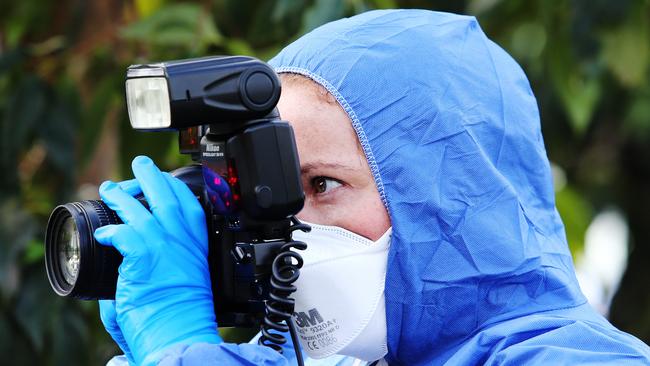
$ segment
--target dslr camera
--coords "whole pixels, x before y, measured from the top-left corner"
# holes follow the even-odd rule
[[[203,207],[209,233],[209,263],[217,322],[221,326],[262,327],[262,341],[278,344],[284,343],[284,337],[268,330],[287,331],[293,309],[293,300],[288,296],[296,289],[292,284],[298,277],[302,259],[294,249],[306,249],[306,244],[292,240],[292,231],[310,229],[293,217],[303,208],[304,198],[297,151],[292,128],[288,122],[281,120],[276,108],[281,90],[280,82],[274,71],[265,63],[254,58],[241,56],[228,56],[193,59],[129,66],[126,77],[126,98],[130,123],[134,129],[145,131],[179,130],[179,152],[191,155],[194,164],[170,172],[190,188]],[[62,204],[54,209],[47,224],[45,246],[46,267],[50,284],[58,295],[82,299],[114,299],[118,273],[122,257],[114,248],[99,245],[92,236],[96,228],[121,222],[120,218],[99,199]],[[137,197],[144,206],[147,200]]]

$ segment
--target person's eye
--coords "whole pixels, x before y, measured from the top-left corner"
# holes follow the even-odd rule
[[[337,180],[332,178],[319,176],[312,179],[311,184],[315,193],[318,194],[323,194],[343,185]]]

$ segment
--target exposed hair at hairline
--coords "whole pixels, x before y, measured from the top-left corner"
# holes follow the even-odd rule
[[[279,74],[280,79],[283,84],[290,84],[304,86],[313,90],[318,96],[320,100],[329,104],[334,104],[338,105],[338,101],[336,99],[326,88],[307,77],[303,75],[295,73],[285,73],[287,72]]]
[[[316,94],[320,100],[331,105],[335,105],[343,111],[343,109],[336,99],[326,88],[309,78],[303,75],[295,73],[289,73],[285,72],[278,75],[283,84],[291,84],[295,86],[301,86],[312,89]],[[357,137],[356,142],[356,146],[361,155],[365,157],[365,153]]]

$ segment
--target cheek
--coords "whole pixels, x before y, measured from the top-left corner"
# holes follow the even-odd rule
[[[360,198],[349,207],[343,215],[347,216],[346,222],[337,225],[363,236],[373,241],[378,240],[388,229],[391,225],[390,220],[385,207],[379,197],[378,193],[375,192],[376,196],[366,195]]]
[[[359,192],[342,195],[332,202],[327,204],[320,204],[314,200],[309,199],[305,201],[305,205],[302,211],[298,214],[299,219],[318,224],[341,227],[355,233],[374,241],[378,239],[387,231],[390,226],[390,220],[386,210],[375,189],[369,192]]]

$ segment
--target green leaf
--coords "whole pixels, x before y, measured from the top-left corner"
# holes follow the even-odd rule
[[[3,364],[12,365],[28,365],[36,363],[38,359],[27,341],[23,337],[19,335],[19,331],[15,326],[16,321],[15,320],[12,313],[8,311],[4,311],[0,313],[0,351],[3,356]]]
[[[112,109],[125,104],[124,91],[124,76],[117,77],[111,74],[109,74],[97,82],[95,89],[89,104],[84,110],[82,122],[77,135],[80,141],[80,148],[79,159],[81,167],[85,167],[92,157],[92,153],[97,147],[104,124],[107,118],[108,112]]]
[[[74,156],[75,148],[75,143],[74,139],[77,128],[77,119],[70,107],[57,100],[51,101],[46,112],[46,117],[41,122],[38,130],[40,139],[42,140],[48,152],[47,158],[58,171],[65,173],[65,178],[72,177],[74,168],[71,164],[75,162]]]
[[[581,77],[577,73],[568,76],[562,81],[558,83],[558,91],[574,131],[581,135],[584,133],[589,126],[594,110],[601,95],[601,90],[600,81],[596,79]]]
[[[86,352],[79,352],[80,348],[89,346],[90,339],[87,338],[87,327],[91,324],[84,324],[84,317],[76,306],[61,312],[60,319],[52,335],[52,345],[53,351],[51,357],[55,364],[65,365],[66,364],[89,364],[88,359],[95,354],[96,350],[90,350]],[[66,305],[71,306],[72,301],[68,301]]]
[[[21,64],[22,61],[23,63],[26,56],[24,50],[20,48],[16,48],[14,49],[4,50],[0,55],[0,76],[4,76],[13,68]]]
[[[326,23],[343,17],[345,13],[345,5],[343,0],[316,0],[313,6],[308,9],[303,16],[303,27],[301,33],[306,33]]]
[[[627,22],[618,28],[604,33],[602,40],[602,55],[607,65],[619,82],[626,87],[637,87],[647,82],[647,73],[650,62],[650,34],[648,30],[648,22],[640,20],[639,21]]]
[[[179,166],[165,166],[167,153],[170,145],[175,143],[177,146],[178,133],[172,132],[158,132],[152,133],[135,131],[131,127],[127,120],[120,124],[120,125],[120,141],[121,145],[119,158],[121,171],[120,172],[121,177],[114,177],[111,179],[129,179],[133,177],[131,169],[131,163],[134,158],[139,155],[145,155],[150,157],[163,170],[171,170]]]
[[[135,5],[137,12],[140,17],[146,17],[150,15],[157,10],[164,4],[164,0],[135,0]]]
[[[398,8],[400,7],[395,0],[374,0],[370,2],[374,5],[375,8],[380,9],[391,9]]]
[[[0,202],[0,299],[9,299],[15,294],[20,286],[20,257],[24,249],[32,239],[35,233],[35,223],[32,217],[25,211],[17,200],[13,199],[8,201]]]
[[[540,22],[526,22],[518,25],[511,34],[511,45],[509,49],[512,54],[512,56],[519,60],[533,60],[539,57],[542,53],[546,44],[547,37],[545,28]]]
[[[26,264],[33,264],[37,262],[41,262],[43,260],[45,251],[44,244],[42,240],[37,240],[33,239],[27,246],[25,253],[23,257],[23,262]]]
[[[163,7],[146,17],[122,29],[121,36],[126,39],[159,46],[179,46],[187,49],[218,44],[222,41],[222,37],[217,30],[210,15],[203,10],[198,4],[181,3]]]
[[[593,217],[593,209],[586,199],[577,191],[567,184],[563,189],[556,193],[556,205],[565,226],[567,239],[569,246],[574,258],[583,252],[584,244],[584,237],[587,229]]]
[[[601,97],[602,93],[600,75],[597,68],[588,63],[582,64],[577,61],[573,55],[569,44],[564,40],[555,40],[550,53],[549,70],[555,91],[559,96],[572,128],[579,135],[583,135],[590,125],[595,108]]]
[[[10,97],[8,104],[2,123],[2,139],[0,147],[2,166],[6,171],[12,167],[18,159],[19,153],[29,146],[30,141],[44,119],[46,112],[47,105],[46,88],[42,81],[35,77],[28,77],[15,87],[15,91]],[[15,172],[12,168],[9,172]]]
[[[49,315],[48,306],[48,293],[52,290],[43,282],[44,278],[40,278],[32,274],[25,280],[24,289],[29,289],[29,291],[21,291],[18,297],[15,312],[16,319],[30,339],[37,352],[43,351],[44,343],[45,334],[48,322],[47,319]],[[55,295],[49,293],[50,297]]]
[[[271,20],[277,23],[289,17],[293,16],[300,15],[299,11],[305,6],[307,0],[278,0],[276,2],[271,15]]]
[[[469,4],[467,5],[468,13],[478,15],[485,13],[496,7],[503,0],[470,0]]]
[[[638,93],[634,98],[631,103],[624,120],[624,131],[626,135],[639,142],[645,142],[650,140],[650,84],[645,89]]]
[[[255,56],[256,52],[252,48],[247,42],[241,39],[233,38],[229,38],[225,43],[225,47],[228,53],[232,55],[246,55]]]

